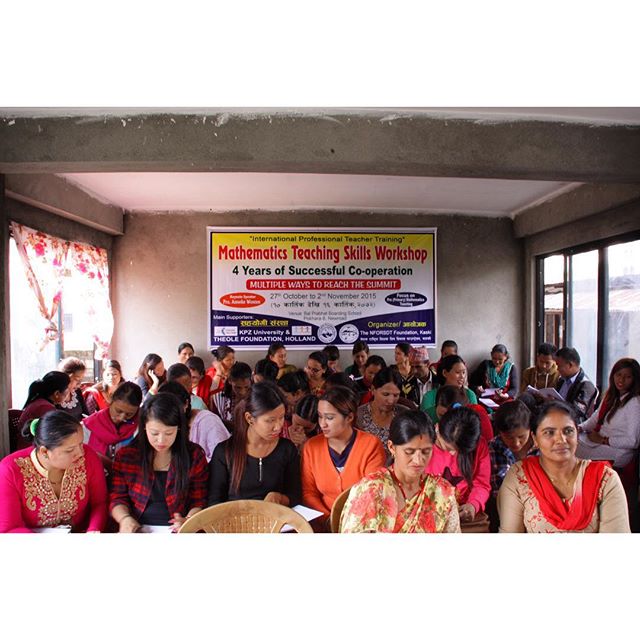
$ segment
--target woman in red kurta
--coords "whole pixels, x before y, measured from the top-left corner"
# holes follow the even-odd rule
[[[44,527],[70,526],[72,531],[86,531],[99,532],[105,527],[107,516],[107,490],[102,464],[93,450],[83,444],[83,434],[81,425],[65,411],[52,411],[40,419],[34,419],[25,428],[34,439],[34,446],[9,455],[0,462],[0,533],[28,533]]]
[[[476,518],[477,514],[483,512],[491,490],[490,481],[491,467],[488,446],[484,439],[480,437],[480,421],[476,413],[467,407],[460,407],[448,411],[441,419],[437,427],[438,435],[431,459],[425,469],[426,473],[442,476],[454,486],[459,509],[461,523],[470,522]]]

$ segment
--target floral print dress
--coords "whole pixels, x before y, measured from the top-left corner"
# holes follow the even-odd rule
[[[445,480],[436,476],[426,475],[416,495],[406,501],[404,507],[400,509],[397,486],[389,469],[385,468],[369,474],[352,487],[342,512],[340,527],[340,533],[453,533],[460,532],[460,524],[457,504],[453,487]]]

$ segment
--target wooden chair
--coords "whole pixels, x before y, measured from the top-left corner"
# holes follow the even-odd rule
[[[350,492],[350,487],[339,494],[332,507],[330,517],[330,527],[331,533],[339,533],[340,520],[343,509]]]
[[[191,517],[183,524],[177,533],[279,533],[284,525],[290,525],[298,533],[313,533],[313,529],[305,519],[291,508],[278,504],[255,500],[240,500],[227,502],[209,507]]]

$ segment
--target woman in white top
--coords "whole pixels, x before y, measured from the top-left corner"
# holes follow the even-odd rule
[[[622,358],[614,364],[609,377],[609,387],[599,410],[578,427],[581,431],[577,453],[579,458],[613,460],[613,467],[623,467],[632,460],[635,452],[640,446],[640,364],[633,358]]]

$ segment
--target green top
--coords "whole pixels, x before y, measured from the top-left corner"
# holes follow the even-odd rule
[[[435,425],[438,421],[435,402],[436,402],[437,389],[432,389],[424,396],[420,405],[420,409],[429,415]],[[477,404],[478,402],[476,394],[468,388],[465,387],[465,391],[469,404]]]

